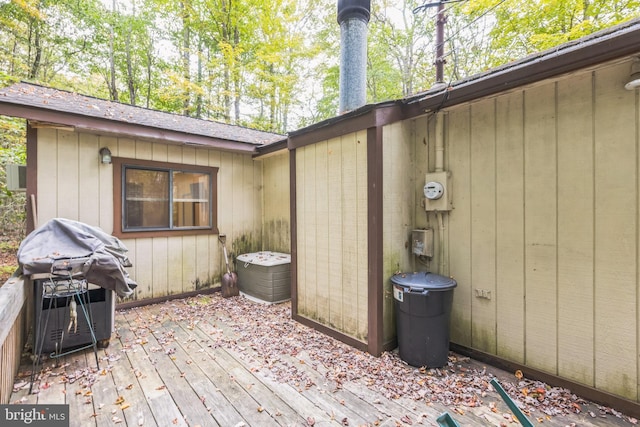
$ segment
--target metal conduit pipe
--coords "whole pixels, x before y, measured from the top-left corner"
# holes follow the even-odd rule
[[[436,120],[435,125],[435,172],[440,172],[444,171],[444,113],[438,112],[435,117]],[[444,260],[445,256],[444,246],[445,228],[443,216],[443,212],[439,211],[436,213],[438,224],[438,273],[444,276],[445,262]]]
[[[435,117],[435,172],[440,172],[444,171],[444,113],[438,112]]]

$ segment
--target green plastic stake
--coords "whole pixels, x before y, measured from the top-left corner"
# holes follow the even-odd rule
[[[437,419],[439,426],[444,427],[460,427],[460,426],[451,416],[448,412],[443,412]]]
[[[500,395],[505,402],[521,424],[525,427],[534,427],[530,420],[529,420],[508,395],[499,383],[494,377],[490,382],[491,384]]]

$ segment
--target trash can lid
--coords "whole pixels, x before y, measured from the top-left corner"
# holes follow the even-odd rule
[[[399,273],[392,276],[391,280],[393,284],[403,287],[408,288],[407,291],[413,290],[418,291],[425,291],[429,290],[440,291],[444,291],[452,289],[456,287],[457,283],[454,279],[440,275],[428,272],[416,272],[412,273]]]

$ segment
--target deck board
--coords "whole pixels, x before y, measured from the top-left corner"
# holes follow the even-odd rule
[[[437,381],[457,381],[464,387],[466,377],[485,370],[477,361],[455,362],[455,367],[466,362],[467,371],[457,371],[454,367],[422,373],[405,365],[394,355],[376,359],[305,327],[286,317],[289,303],[267,306],[241,298],[225,300],[216,294],[115,312],[116,329],[107,348],[99,350],[100,370],[96,369],[95,359],[91,349],[61,358],[58,368],[50,359],[43,362],[43,375],[34,385],[35,394],[29,394],[28,385],[31,362],[25,358],[15,383],[17,387],[10,399],[10,403],[65,403],[69,405],[71,426],[268,426],[362,426],[437,425],[436,418],[445,411],[449,412],[461,426],[489,426],[512,425],[505,417],[510,412],[498,395],[487,386],[476,406],[456,397],[449,406],[439,403]],[[583,413],[539,418],[547,426],[558,427],[572,424],[589,427],[604,425],[629,427],[629,421],[609,415],[601,418],[597,406],[586,404]],[[420,400],[410,393],[379,387],[385,377],[405,383],[410,388],[422,387],[427,394]],[[374,376],[349,377],[348,370],[363,370],[362,365],[382,371]],[[506,383],[513,374],[491,368],[491,373]],[[532,414],[529,418],[537,424],[540,414]],[[587,409],[597,413],[597,418],[589,416]],[[436,387],[424,385],[435,379]]]
[[[138,371],[129,363],[127,353],[132,350],[130,344],[123,343],[120,332],[112,337],[109,347],[103,351],[106,359],[102,363],[108,363],[111,376],[105,379],[105,383],[97,387],[98,400],[94,396],[94,401],[99,409],[97,420],[99,424],[112,426],[114,417],[125,420],[127,425],[137,426],[140,420],[144,425],[155,420],[152,410],[148,403],[144,394],[138,383],[137,378]],[[116,403],[120,397],[131,406],[132,410],[120,410],[121,404]],[[118,316],[118,329],[125,327],[124,318]]]
[[[285,425],[302,421],[295,412],[275,394],[267,389],[256,379],[254,375],[226,353],[226,350],[214,345],[209,345],[208,336],[200,327],[194,327],[192,331],[201,344],[203,352],[219,367],[220,372],[227,376],[229,381],[225,381],[223,375],[218,376],[217,385],[227,397],[231,405],[235,407],[238,412],[242,413],[248,423],[258,425]],[[180,335],[185,332],[180,327],[176,332]],[[211,363],[205,359],[199,362]]]
[[[148,333],[146,328],[137,326],[137,319],[131,312],[121,313],[127,321],[136,343],[140,340],[146,340],[146,345],[138,344],[144,351],[144,355],[139,352],[128,353],[130,357],[138,357],[132,360],[132,364],[139,366],[146,366],[141,359],[149,359],[155,369],[146,371],[140,370],[142,374],[139,378],[140,384],[150,404],[160,406],[163,412],[159,412],[157,407],[152,408],[154,413],[159,414],[155,419],[164,420],[172,420],[172,425],[211,425],[214,421],[211,415],[197,394],[173,362],[175,349],[172,341],[164,345],[158,341],[164,337],[157,338],[154,332]],[[128,336],[126,328],[122,329],[121,336]]]
[[[311,418],[316,422],[322,421],[327,422],[342,422],[342,420],[346,420],[355,425],[361,425],[377,421],[372,415],[368,415],[369,420],[365,419],[369,413],[364,407],[359,407],[359,411],[355,412],[345,405],[345,397],[335,392],[335,387],[329,387],[324,378],[314,370],[310,368],[307,372],[309,382],[303,384],[299,382],[296,383],[293,392],[307,399],[315,407],[320,409],[320,413],[315,412],[315,417],[302,412],[301,413],[304,419]],[[280,355],[284,360],[292,366],[301,364],[303,360]],[[211,326],[205,323],[201,325],[197,328],[199,334],[204,333],[211,332]],[[260,357],[256,353],[245,347],[245,352],[249,352],[254,360]],[[227,334],[233,334],[223,323],[219,328]],[[208,332],[206,328],[210,328]],[[239,358],[242,356],[235,356]],[[314,386],[307,385],[313,384]]]

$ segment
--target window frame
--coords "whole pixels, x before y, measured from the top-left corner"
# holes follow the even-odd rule
[[[218,197],[217,178],[219,167],[214,167],[145,160],[117,157],[112,157],[113,177],[114,210],[113,235],[120,238],[162,237],[219,234],[218,225],[218,214],[217,203]],[[211,227],[186,227],[163,229],[154,228],[147,230],[137,228],[133,230],[123,229],[124,214],[123,216],[125,188],[124,176],[126,167],[133,167],[139,169],[159,170],[171,172],[176,171],[191,173],[205,173],[211,176],[210,201]],[[171,205],[173,188],[169,188]]]

